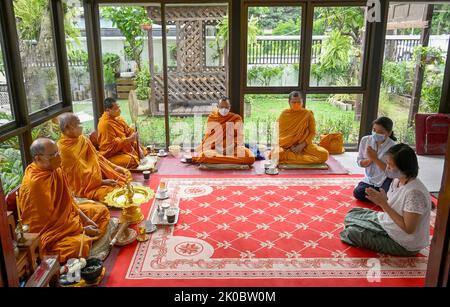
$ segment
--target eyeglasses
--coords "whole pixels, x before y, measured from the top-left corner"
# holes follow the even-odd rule
[[[60,155],[60,151],[58,149],[58,151],[52,154],[39,154],[45,156],[49,156],[50,158],[54,158]]]

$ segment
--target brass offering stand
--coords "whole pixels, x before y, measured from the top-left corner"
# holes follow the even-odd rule
[[[120,223],[136,224],[142,221],[144,217],[140,209],[140,205],[148,201],[154,197],[154,191],[148,187],[142,186],[133,186],[131,182],[127,182],[127,184],[123,187],[115,189],[106,196],[106,201],[109,206],[118,208],[122,209],[122,213],[120,217]]]
[[[24,233],[28,232],[28,225],[23,225],[22,222],[21,218],[19,217],[17,226],[16,227],[17,243],[18,246],[24,245],[26,243],[26,239],[25,238]]]
[[[148,201],[154,197],[154,191],[148,187],[140,186],[134,186],[129,182],[123,187],[115,189],[107,195],[105,199],[109,206],[123,209],[119,220],[121,224],[115,236],[110,243],[111,247],[116,244],[123,245],[130,243],[136,238],[136,230],[127,227],[131,224],[136,224],[141,222],[145,218],[140,209],[140,205]]]

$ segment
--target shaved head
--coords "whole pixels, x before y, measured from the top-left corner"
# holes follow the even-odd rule
[[[48,138],[39,138],[34,141],[33,142],[30,147],[30,151],[33,159],[34,159],[39,155],[45,154],[47,150],[53,146],[57,146],[55,142],[52,140]]]
[[[73,121],[74,121],[78,119],[78,117],[73,113],[67,112],[62,114],[58,117],[59,125],[59,126],[63,134],[69,124],[70,125]]]
[[[30,147],[30,151],[34,161],[36,165],[43,169],[48,170],[54,170],[60,167],[61,163],[61,158],[59,154],[59,150],[57,144],[52,140],[48,138],[39,138],[34,141]]]
[[[67,136],[72,138],[76,138],[80,136],[82,133],[82,128],[80,125],[80,121],[78,117],[73,113],[68,112],[61,114],[58,118],[59,122],[59,126],[63,134]]]

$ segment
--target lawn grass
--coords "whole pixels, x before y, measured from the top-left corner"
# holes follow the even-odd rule
[[[245,108],[250,107],[250,115],[244,118],[245,142],[251,141],[268,145],[272,140],[270,135],[274,124],[283,110],[289,107],[287,100],[287,95],[246,95],[245,100]],[[314,112],[317,132],[316,143],[320,141],[320,134],[336,132],[344,133],[345,144],[356,144],[358,139],[360,122],[356,120],[354,111],[344,111],[327,101],[327,94],[308,98],[306,107]],[[200,143],[205,130],[206,116],[199,116],[197,122],[194,116],[181,117],[177,116],[170,116],[169,121],[171,144],[182,144],[187,142],[194,146]],[[165,146],[165,122],[163,116],[152,116],[140,115],[138,121],[138,125],[142,144],[154,144],[160,146]],[[396,102],[389,100],[389,96],[380,96],[380,114],[390,116],[400,129],[406,130],[407,109]],[[122,113],[121,115],[128,123],[132,124],[127,100],[118,100]],[[74,112],[91,112],[92,104],[75,104],[74,103]],[[86,134],[93,130],[93,121],[83,122]],[[411,130],[404,133],[400,131],[396,133],[404,139],[411,139]],[[256,127],[256,131],[251,130]]]

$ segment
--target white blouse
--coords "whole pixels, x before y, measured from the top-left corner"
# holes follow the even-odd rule
[[[391,186],[387,194],[389,206],[399,214],[403,216],[404,212],[408,212],[415,213],[420,215],[419,223],[414,233],[408,234],[397,225],[387,213],[383,212],[378,212],[378,218],[381,225],[392,239],[409,251],[419,251],[429,245],[429,239],[431,203],[431,197],[428,191],[422,182],[417,178],[403,186],[398,186],[399,181],[396,179],[392,182]]]
[[[362,138],[359,147],[359,152],[357,160],[358,165],[361,166],[360,162],[368,158],[367,154],[367,150],[368,146],[370,146],[377,151],[377,155],[380,160],[384,161],[384,157],[387,152],[390,148],[397,143],[390,138],[386,139],[380,146],[377,150],[377,144],[373,138],[371,134]],[[381,187],[387,177],[386,178],[385,170],[380,169],[376,164],[372,162],[369,166],[365,168],[365,176],[363,182],[377,187]]]

